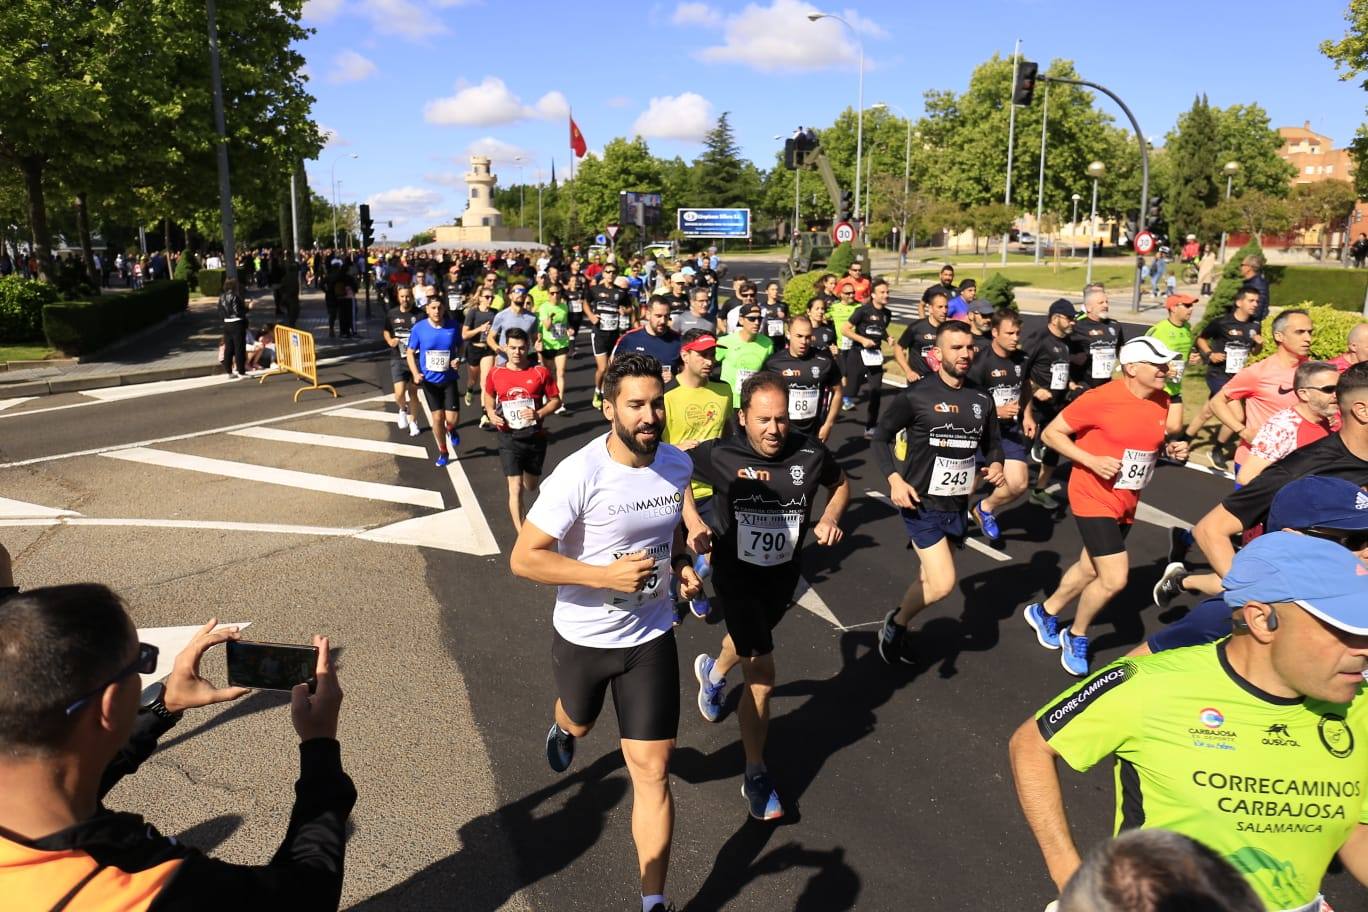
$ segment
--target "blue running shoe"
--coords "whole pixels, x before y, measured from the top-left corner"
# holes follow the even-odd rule
[[[1088,655],[1089,642],[1087,636],[1073,635],[1067,628],[1059,630],[1059,640],[1061,648],[1061,665],[1069,674],[1080,677],[1084,676],[1089,672]]]
[[[1035,630],[1038,641],[1043,647],[1050,649],[1059,649],[1061,645],[1058,619],[1046,612],[1041,601],[1027,605],[1024,611],[1024,617],[1027,623]]]
[[[854,402],[849,397],[843,397],[841,405],[841,411],[849,411],[855,408]]]
[[[717,722],[721,715],[726,683],[711,684],[710,676],[716,662],[706,654],[701,654],[696,657],[694,664],[695,675],[699,683],[699,689],[697,701],[700,713],[707,722]]]
[[[748,803],[750,816],[758,820],[771,821],[781,819],[785,812],[767,774],[763,772],[754,777],[747,777],[743,775],[742,792]]]
[[[546,755],[548,763],[554,772],[561,773],[568,769],[573,760],[576,740],[574,736],[562,730],[554,721],[548,732],[546,740]]]
[[[693,614],[700,619],[705,619],[710,615],[711,609],[711,604],[709,599],[705,597],[700,597],[689,600],[690,608]]]
[[[992,540],[997,540],[1001,537],[1000,530],[994,515],[983,510],[982,506],[984,501],[980,500],[970,511],[971,518],[977,522],[985,536]]]
[[[454,456],[460,444],[460,437],[459,432],[453,429],[448,432],[449,449]]]
[[[435,465],[440,468],[449,465],[450,459],[446,452],[441,452],[435,461]]]

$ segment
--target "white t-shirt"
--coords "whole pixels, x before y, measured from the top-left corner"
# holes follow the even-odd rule
[[[680,521],[684,492],[692,477],[692,461],[680,450],[662,442],[651,465],[637,469],[614,461],[608,453],[606,432],[560,463],[542,483],[540,493],[526,520],[557,540],[559,554],[587,564],[605,566],[627,553],[645,550],[656,562],[656,575],[642,592],[632,594],[577,585],[558,586],[553,618],[554,627],[563,638],[582,647],[609,648],[632,646],[650,641],[673,628],[673,610],[670,598],[671,554],[675,530]]]

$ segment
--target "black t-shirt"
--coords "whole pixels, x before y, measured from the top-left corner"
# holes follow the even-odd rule
[[[1252,320],[1240,321],[1232,315],[1228,314],[1210,322],[1202,331],[1201,338],[1206,339],[1213,352],[1226,353],[1226,358],[1220,363],[1212,366],[1213,370],[1230,374],[1236,373],[1245,366],[1255,344],[1255,336],[1259,333],[1260,325]]]
[[[588,299],[591,309],[600,318],[595,330],[601,332],[610,332],[630,330],[630,318],[625,324],[621,319],[623,309],[630,310],[632,306],[630,291],[599,283],[590,289]]]
[[[920,301],[928,305],[933,294],[938,293],[944,294],[948,300],[954,298],[958,293],[958,289],[952,285],[946,285],[938,282],[924,290]]]
[[[1073,367],[1073,380],[1086,388],[1094,388],[1111,380],[1117,363],[1119,350],[1125,339],[1120,324],[1109,318],[1100,321],[1084,318],[1076,322],[1070,337],[1071,359]]]
[[[762,313],[761,332],[770,338],[774,343],[776,351],[785,346],[786,342],[786,323],[788,315],[787,307],[781,302],[774,305],[767,304],[762,305]]]
[[[891,311],[887,307],[879,308],[872,304],[863,304],[850,314],[847,322],[851,324],[855,333],[874,341],[876,345],[882,343],[886,337],[888,327],[892,319]]]
[[[911,365],[914,370],[919,370],[924,374],[931,370],[930,359],[935,348],[938,329],[938,325],[932,323],[929,318],[916,321],[908,326],[901,335],[897,344],[911,355],[921,359],[920,363],[911,359]]]
[[[812,508],[819,488],[836,486],[843,474],[833,455],[820,442],[800,432],[791,432],[779,453],[771,459],[756,452],[742,432],[706,441],[687,451],[693,462],[695,478],[713,485],[716,529],[719,537],[712,550],[714,572],[729,574],[743,572],[749,576],[797,575],[802,542],[811,523]]]
[[[1062,403],[1068,392],[1071,350],[1068,340],[1058,337],[1046,329],[1035,338],[1027,359],[1027,375],[1036,388],[1049,390],[1055,403]]]
[[[814,323],[812,327],[813,335],[813,345],[828,351],[837,344],[837,338],[835,330],[829,325],[825,324],[816,324]]]
[[[385,326],[390,335],[398,340],[399,344],[391,349],[393,357],[401,359],[405,356],[408,338],[413,326],[425,316],[416,309],[405,311],[398,307],[387,310]]]
[[[971,342],[973,349],[973,358],[976,359],[985,351],[991,349],[991,337],[987,334],[981,334],[974,331],[971,335]]]
[[[467,329],[483,329],[486,325],[491,324],[498,311],[491,309],[483,310],[478,307],[473,307],[466,310],[463,326]],[[486,336],[482,334],[467,339],[466,344],[484,349]]]
[[[1223,506],[1241,521],[1243,528],[1248,530],[1264,522],[1274,496],[1288,483],[1304,476],[1319,475],[1346,479],[1360,486],[1368,485],[1368,462],[1351,453],[1337,432],[1297,450],[1261,473],[1253,482],[1228,496],[1222,502]]]
[[[1005,357],[1001,356],[989,345],[973,362],[966,378],[970,384],[988,393],[995,407],[999,408],[1014,402],[1024,405],[1024,380],[1026,376],[1026,356],[1020,351],[1014,351]],[[1018,417],[1010,419],[999,418],[1000,431],[1016,433],[1020,431],[1019,411]]]
[[[778,373],[783,379],[789,395],[789,415],[792,429],[814,436],[826,417],[834,391],[841,384],[841,375],[827,349],[814,346],[805,358],[798,358],[792,355],[787,348],[776,350],[765,362],[764,369]]]
[[[669,304],[671,316],[676,315],[681,313],[688,309],[689,301],[689,295],[687,291],[678,295],[671,293],[667,293],[659,297]]]
[[[987,463],[1002,461],[998,424],[991,396],[969,385],[956,389],[949,387],[936,372],[909,386],[886,407],[874,431],[874,452],[883,478],[897,471],[917,492],[925,509],[960,513],[966,509],[976,470],[975,453],[982,453]],[[895,464],[890,449],[898,433],[907,432],[908,459],[900,470]]]

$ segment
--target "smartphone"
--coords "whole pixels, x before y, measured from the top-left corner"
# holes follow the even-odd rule
[[[313,692],[318,654],[318,647],[237,640],[230,640],[226,643],[228,680],[230,685],[259,689],[289,691],[298,684],[307,683]]]

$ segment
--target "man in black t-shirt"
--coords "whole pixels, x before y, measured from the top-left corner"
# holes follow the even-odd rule
[[[617,265],[611,262],[603,268],[600,282],[589,289],[588,296],[583,305],[584,314],[587,321],[592,324],[591,349],[595,359],[595,370],[593,406],[596,410],[601,407],[601,391],[602,377],[606,373],[611,355],[622,333],[632,329],[630,316],[623,320],[624,311],[630,311],[632,304],[629,291],[616,285]]]
[[[940,366],[936,361],[937,337],[939,328],[947,319],[948,297],[943,291],[932,289],[926,301],[926,316],[908,326],[897,340],[894,349],[895,359],[903,369],[909,383],[915,382],[930,373],[934,373]]]
[[[1120,347],[1125,340],[1120,324],[1109,317],[1109,300],[1105,290],[1095,286],[1084,297],[1084,318],[1076,321],[1070,337],[1073,370],[1072,377],[1076,385],[1089,389],[1103,385],[1111,380],[1116,367]]]
[[[892,315],[888,306],[890,291],[887,280],[880,278],[871,283],[871,295],[869,303],[860,305],[849,317],[846,324],[839,329],[853,344],[847,355],[843,371],[844,381],[842,408],[848,410],[854,407],[854,401],[863,382],[869,380],[869,400],[864,437],[871,440],[878,419],[882,394],[883,368],[882,344],[885,340]]]
[[[1231,312],[1209,322],[1195,341],[1197,353],[1207,363],[1206,380],[1209,392],[1208,401],[1185,429],[1185,439],[1192,439],[1213,416],[1209,402],[1235,374],[1244,368],[1251,358],[1262,350],[1263,342],[1260,324],[1253,319],[1261,301],[1258,288],[1247,286],[1238,290]],[[1225,470],[1233,454],[1233,445],[1237,442],[1233,430],[1221,423],[1211,455],[1215,467]]]
[[[955,269],[952,264],[946,264],[941,267],[939,274],[939,282],[925,289],[922,295],[919,315],[920,319],[925,319],[930,315],[931,309],[932,297],[937,294],[944,295],[947,302],[960,292],[954,281]]]
[[[402,286],[397,290],[398,306],[387,311],[382,333],[384,341],[391,349],[390,367],[395,399],[398,406],[397,425],[399,429],[409,428],[410,436],[419,436],[417,400],[405,357],[409,335],[413,327],[424,315],[415,309],[413,290],[408,286]]]
[[[737,434],[705,441],[688,451],[696,479],[712,485],[716,538],[711,554],[716,597],[722,604],[727,631],[716,661],[705,653],[695,657],[694,670],[700,686],[697,705],[707,722],[719,719],[727,671],[740,663],[746,685],[737,708],[746,765],[742,789],[753,818],[770,821],[782,817],[784,812],[763,760],[771,694],[775,680],[773,630],[792,603],[799,582],[802,541],[810,527],[818,544],[832,546],[842,539],[839,523],[850,496],[850,484],[833,456],[820,442],[790,428],[788,394],[782,377],[768,370],[749,377],[742,386]],[[816,525],[811,522],[813,504],[821,488],[828,490],[827,505]]]
[[[1052,511],[1060,508],[1060,503],[1046,491],[1054,471],[1060,461],[1059,454],[1040,443],[1040,435],[1064,406],[1073,384],[1069,377],[1071,352],[1069,341],[1076,318],[1075,306],[1067,300],[1062,298],[1053,301],[1048,310],[1046,327],[1034,340],[1027,358],[1026,370],[1030,383],[1030,390],[1021,422],[1022,432],[1031,443],[1033,456],[1040,464],[1037,480],[1029,498],[1032,503]]]
[[[771,353],[764,366],[764,370],[775,372],[782,377],[788,393],[790,428],[826,443],[840,411],[839,391],[841,386],[841,374],[828,350],[816,344],[813,324],[807,317],[799,316],[789,321],[787,347]]]
[[[967,376],[967,382],[991,395],[998,421],[1005,482],[970,509],[970,516],[980,527],[986,537],[995,541],[1001,537],[996,514],[1026,492],[1029,477],[1027,460],[1029,444],[1022,431],[1020,418],[1028,395],[1026,391],[1026,357],[1020,349],[1021,318],[1011,309],[994,312],[991,323],[991,344],[975,357]]]

